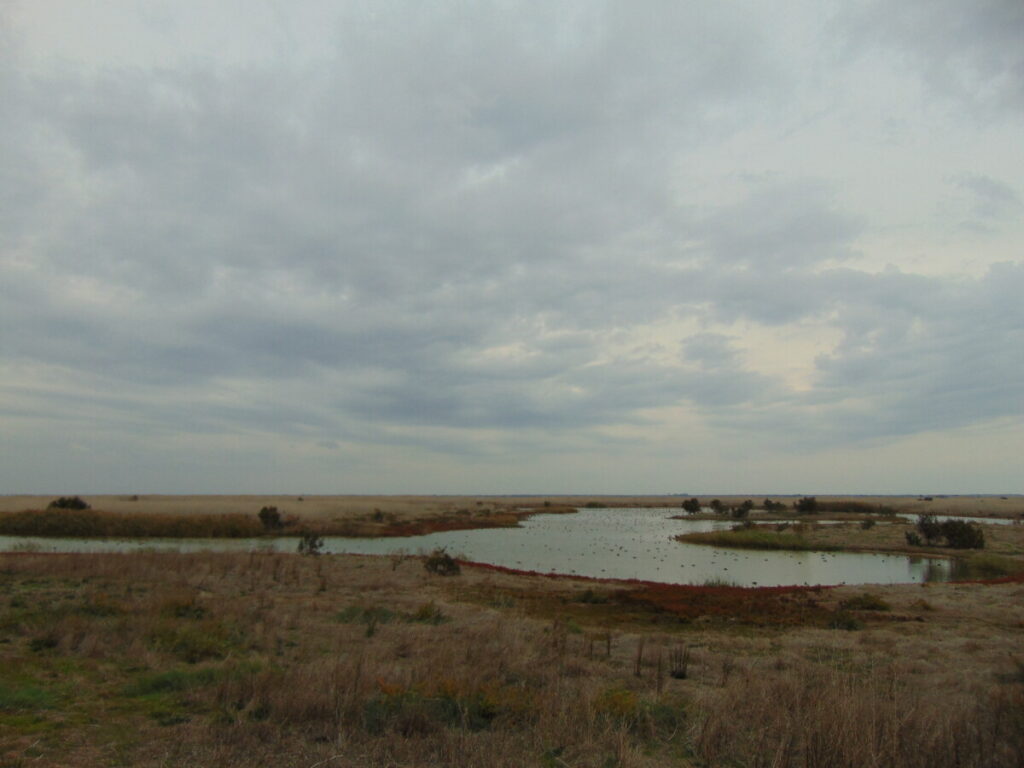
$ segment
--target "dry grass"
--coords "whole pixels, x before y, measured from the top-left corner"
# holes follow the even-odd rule
[[[1018,584],[871,588],[890,611],[855,611],[866,628],[855,632],[825,629],[820,614],[857,604],[861,589],[774,591],[681,589],[517,575],[464,566],[461,577],[428,575],[420,560],[339,556],[130,554],[126,555],[0,554],[0,765],[52,765],[609,766],[1018,766],[1024,757],[1019,638],[1024,626],[1024,589]],[[685,677],[670,674],[683,654],[689,658]]]

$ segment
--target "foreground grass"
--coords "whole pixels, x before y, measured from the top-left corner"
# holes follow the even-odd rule
[[[866,594],[840,590],[689,588],[527,577],[464,566],[462,577],[431,577],[417,558],[312,557],[272,554],[143,554],[122,555],[0,554],[0,764],[6,765],[569,766],[1017,766],[1024,762],[1024,683],[1017,644],[1024,619],[1020,584],[882,588]]]

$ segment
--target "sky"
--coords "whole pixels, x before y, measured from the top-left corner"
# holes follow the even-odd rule
[[[1020,493],[1024,485],[1024,5],[1017,0],[787,0],[783,2],[464,2],[189,0],[0,0],[0,493]]]

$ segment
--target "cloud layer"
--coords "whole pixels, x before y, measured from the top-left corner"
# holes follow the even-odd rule
[[[462,5],[374,4],[375,11],[267,7],[226,42],[207,32],[202,8],[171,3],[144,16],[127,7],[88,19],[112,44],[71,47],[67,61],[48,54],[48,40],[80,41],[58,10],[21,6],[6,17],[0,129],[0,423],[5,434],[5,492],[64,488],[177,490],[464,491],[652,491],[749,487],[749,478],[727,485],[737,454],[765,490],[913,490],[929,480],[931,455],[905,457],[905,483],[858,475],[807,467],[807,455],[844,457],[939,433],[970,451],[989,429],[1021,433],[1024,321],[1019,134],[1024,97],[1016,2],[972,5],[908,3],[891,19],[887,4],[863,3],[831,13],[800,2],[769,18],[757,5],[681,9],[678,4]],[[1018,473],[991,474],[968,462],[950,490],[1022,490]]]

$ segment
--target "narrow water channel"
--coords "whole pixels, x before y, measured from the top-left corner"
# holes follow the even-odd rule
[[[467,560],[523,570],[605,578],[634,579],[683,584],[725,583],[752,586],[917,583],[928,581],[946,581],[956,577],[955,562],[946,559],[877,554],[738,550],[674,542],[676,534],[730,528],[730,521],[697,521],[671,518],[679,509],[581,509],[577,514],[559,515],[538,514],[524,521],[521,528],[453,531],[411,537],[364,539],[326,537],[323,549],[324,553],[390,554],[402,551],[415,554],[441,547]],[[195,551],[296,551],[296,538],[169,540],[109,540],[0,537],[0,551],[122,552],[150,550]]]

